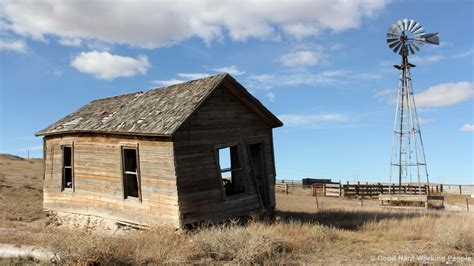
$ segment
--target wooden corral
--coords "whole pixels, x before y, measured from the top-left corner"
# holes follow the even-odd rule
[[[152,224],[166,224],[177,227],[205,221],[218,221],[233,217],[247,215],[253,212],[272,211],[275,205],[275,172],[272,129],[283,124],[227,73],[159,89],[151,90],[145,93],[138,92],[94,101],[43,130],[38,132],[37,136],[44,136],[45,173],[44,178],[44,206],[46,210],[101,216],[118,222],[143,225]]]
[[[433,195],[443,193],[443,185],[430,185],[422,184],[418,185],[412,184],[404,184],[400,186],[395,184],[384,184],[380,183],[372,184],[367,183],[362,185],[361,183],[353,184],[329,183],[331,184],[313,184],[314,191],[318,191],[323,194],[317,194],[332,197],[366,197],[370,198],[377,197],[380,195],[399,194],[410,195]]]

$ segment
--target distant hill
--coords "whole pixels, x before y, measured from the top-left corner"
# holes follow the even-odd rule
[[[22,161],[27,159],[16,155],[0,153],[0,160],[7,160]],[[42,158],[31,158],[28,160],[42,160]]]
[[[11,186],[15,187],[28,186],[33,186],[38,188],[42,188],[43,168],[43,159],[34,158],[32,159],[26,159],[19,156],[8,154],[0,154],[0,186]]]
[[[15,160],[24,160],[26,159],[19,156],[8,154],[6,154],[0,153],[0,159]]]

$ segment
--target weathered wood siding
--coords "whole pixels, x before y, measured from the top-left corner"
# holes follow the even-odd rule
[[[270,196],[270,205],[274,206],[275,202],[274,193],[274,183],[275,179],[272,136],[272,129],[268,126],[252,111],[246,106],[227,89],[231,84],[223,84],[206,101],[178,130],[173,136],[179,200],[179,204],[182,225],[208,220],[215,221],[247,214],[261,208],[260,202],[251,175],[250,162],[246,152],[246,146],[248,141],[255,141],[264,143],[265,170],[268,183],[268,189]],[[220,182],[222,182],[215,154],[215,145],[240,143],[244,156],[242,157],[244,170],[249,178],[247,185],[250,195],[234,200],[224,200]]]
[[[160,139],[132,138],[104,135],[66,135],[62,137],[46,137],[45,146],[45,152],[44,209],[94,215],[133,223],[146,224],[153,223],[179,226],[179,216],[176,179],[173,151],[173,145],[170,139]],[[139,150],[139,161],[141,180],[142,202],[135,198],[123,199],[123,194],[121,160],[121,146],[137,146]],[[74,162],[74,191],[61,191],[62,171],[62,160],[61,145],[73,144]]]

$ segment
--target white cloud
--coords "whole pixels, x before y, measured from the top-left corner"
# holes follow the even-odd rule
[[[0,39],[0,50],[10,51],[18,53],[25,53],[27,49],[27,46],[25,41],[23,40],[17,39],[19,40],[13,39]]]
[[[315,36],[319,34],[321,29],[317,26],[308,24],[300,23],[293,23],[295,24],[291,24],[283,25],[283,30],[297,39],[301,39],[306,37]]]
[[[440,107],[454,105],[469,99],[473,97],[474,93],[474,87],[472,83],[468,82],[459,82],[455,83],[445,83],[436,85],[429,88],[415,95],[416,107]]]
[[[467,132],[474,132],[474,124],[467,124],[463,125],[460,129],[460,131]]]
[[[238,69],[235,65],[230,65],[232,66],[226,66],[218,68],[210,69],[216,72],[224,73],[228,73],[232,75],[238,76],[244,74],[245,72]]]
[[[179,73],[176,75],[186,80],[190,80],[199,79],[206,77],[211,76],[211,74],[205,73]]]
[[[102,0],[85,3],[81,0],[71,0],[67,1],[53,0],[24,1],[20,0],[5,0],[1,2],[0,12],[6,28],[19,35],[28,36],[37,40],[44,40],[51,37],[79,39],[85,42],[97,40],[112,44],[127,44],[131,46],[145,48],[154,48],[166,46],[194,37],[202,38],[206,43],[223,40],[227,35],[233,40],[243,41],[252,38],[277,40],[284,36],[299,38],[315,36],[324,31],[338,32],[360,27],[364,19],[372,17],[385,7],[389,1],[385,0],[376,1],[356,0],[351,1],[341,0],[300,1],[284,0],[277,2],[244,0],[238,1],[205,0],[201,1],[122,1]]]
[[[324,114],[318,114],[316,115],[312,114],[308,115],[298,114],[283,114],[278,116],[279,119],[282,120],[285,126],[296,127],[319,126],[323,126],[332,123],[346,123],[350,121],[349,117],[347,115],[339,113],[328,113]]]
[[[78,71],[94,75],[97,79],[110,80],[120,77],[129,77],[139,74],[144,75],[151,66],[146,56],[140,56],[136,58],[122,56],[110,54],[109,52],[103,52],[94,51],[90,52],[82,52],[71,61],[71,66],[77,69]]]
[[[315,50],[304,50],[285,54],[280,57],[280,60],[283,65],[291,67],[300,67],[309,66],[321,63],[323,59],[324,54],[323,49],[317,49]]]

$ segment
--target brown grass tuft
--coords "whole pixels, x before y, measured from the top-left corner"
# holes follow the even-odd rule
[[[458,253],[462,255],[468,255],[472,256],[474,253],[474,223],[471,216],[465,215],[458,215],[461,217],[452,217],[449,222],[439,223],[433,235],[433,242],[440,247],[447,253],[452,252]]]

